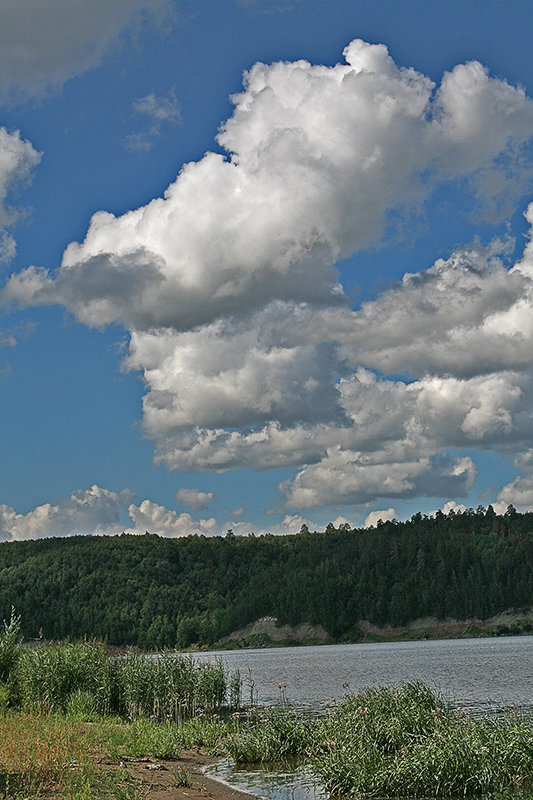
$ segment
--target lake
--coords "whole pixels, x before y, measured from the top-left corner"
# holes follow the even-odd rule
[[[417,679],[440,691],[457,706],[468,709],[472,713],[496,714],[512,707],[533,712],[533,636],[338,645],[229,651],[194,654],[197,660],[221,659],[230,670],[240,669],[244,681],[243,701],[247,702],[251,691],[259,705],[276,705],[285,700],[299,707],[317,710],[350,691],[373,685],[397,685]],[[325,794],[304,768],[282,772],[259,769],[236,769],[230,759],[209,769],[210,774],[238,788],[271,800],[324,800]]]
[[[335,698],[340,699],[347,692],[373,685],[397,685],[417,679],[440,691],[456,705],[474,712],[493,712],[512,707],[533,711],[533,636],[457,639],[405,642],[356,644],[226,651],[194,654],[196,660],[221,659],[230,670],[239,669],[243,678],[243,702],[248,702],[252,691],[259,705],[277,705],[285,696],[289,703],[304,708],[318,708]]]

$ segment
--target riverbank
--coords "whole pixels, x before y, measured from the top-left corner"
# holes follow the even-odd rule
[[[509,610],[484,620],[475,618],[462,620],[450,619],[440,620],[434,617],[416,619],[404,626],[377,626],[366,620],[359,620],[357,624],[358,634],[350,639],[350,643],[390,642],[466,638],[479,638],[521,635],[530,635],[533,631],[533,608],[517,610]],[[348,639],[334,640],[322,626],[303,623],[294,626],[280,625],[275,617],[268,616],[259,619],[233,632],[217,641],[211,648],[201,649],[224,650],[255,648],[263,648],[347,643]]]

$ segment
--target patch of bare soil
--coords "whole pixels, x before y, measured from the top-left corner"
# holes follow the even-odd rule
[[[135,786],[140,797],[149,800],[251,800],[252,795],[232,788],[204,774],[202,769],[216,760],[196,750],[182,752],[180,758],[171,761],[150,759],[125,760],[124,765],[128,771],[131,781]],[[184,782],[188,785],[178,785]]]

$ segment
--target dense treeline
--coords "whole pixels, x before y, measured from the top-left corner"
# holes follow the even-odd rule
[[[211,537],[195,536],[169,540],[152,535],[104,537],[81,536],[0,544],[0,618],[8,618],[12,604],[22,617],[24,637],[52,639],[95,637],[117,645],[135,644],[143,648],[186,647],[195,643],[208,645],[234,630],[265,615],[276,616],[281,624],[305,622],[322,625],[335,640],[353,640],[359,637],[358,620],[365,619],[377,625],[403,625],[416,618],[428,616],[485,619],[504,610],[533,604],[533,513],[519,514],[511,507],[500,517],[491,508],[427,518],[418,513],[405,523],[386,522],[373,529],[328,528],[322,533],[301,532],[290,536]]]

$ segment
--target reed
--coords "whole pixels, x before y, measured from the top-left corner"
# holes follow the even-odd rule
[[[313,770],[333,796],[402,797],[449,797],[498,794],[505,792],[533,794],[533,721],[517,716],[491,720],[474,718],[453,711],[441,697],[419,683],[411,683],[398,689],[383,687],[369,689],[349,697],[319,725],[314,743],[308,751]]]
[[[16,667],[21,652],[20,641],[20,628],[21,622],[20,617],[16,615],[13,606],[12,608],[9,622],[3,621],[0,633],[0,681],[6,683]]]
[[[144,716],[156,719],[180,721],[196,714],[219,712],[230,703],[239,702],[235,688],[241,681],[235,674],[228,677],[221,662],[195,663],[192,658],[171,652],[152,658],[132,653],[120,658],[110,656],[102,644],[84,642],[53,644],[35,648],[24,648],[8,674],[15,704],[27,710],[78,713],[106,715],[115,714],[132,719]]]
[[[96,643],[63,643],[34,648],[25,648],[20,657],[11,678],[16,690],[18,702],[25,710],[48,711],[66,710],[82,692],[86,703],[89,694],[93,699],[93,711],[102,714],[116,713],[119,700],[120,687],[117,683],[118,673],[116,662],[108,656],[103,646]]]
[[[120,660],[118,672],[123,712],[130,718],[146,716],[160,720],[169,719],[179,721],[199,713],[213,713],[222,709],[226,704],[228,689],[228,678],[221,662],[195,663],[192,658],[174,653],[166,653],[153,659],[148,659],[137,654],[131,654]]]
[[[286,710],[279,711],[271,710],[267,712],[249,716],[244,720],[235,715],[235,729],[229,733],[225,741],[226,748],[236,763],[272,763],[303,755],[311,743],[316,726],[316,721],[301,714]]]

